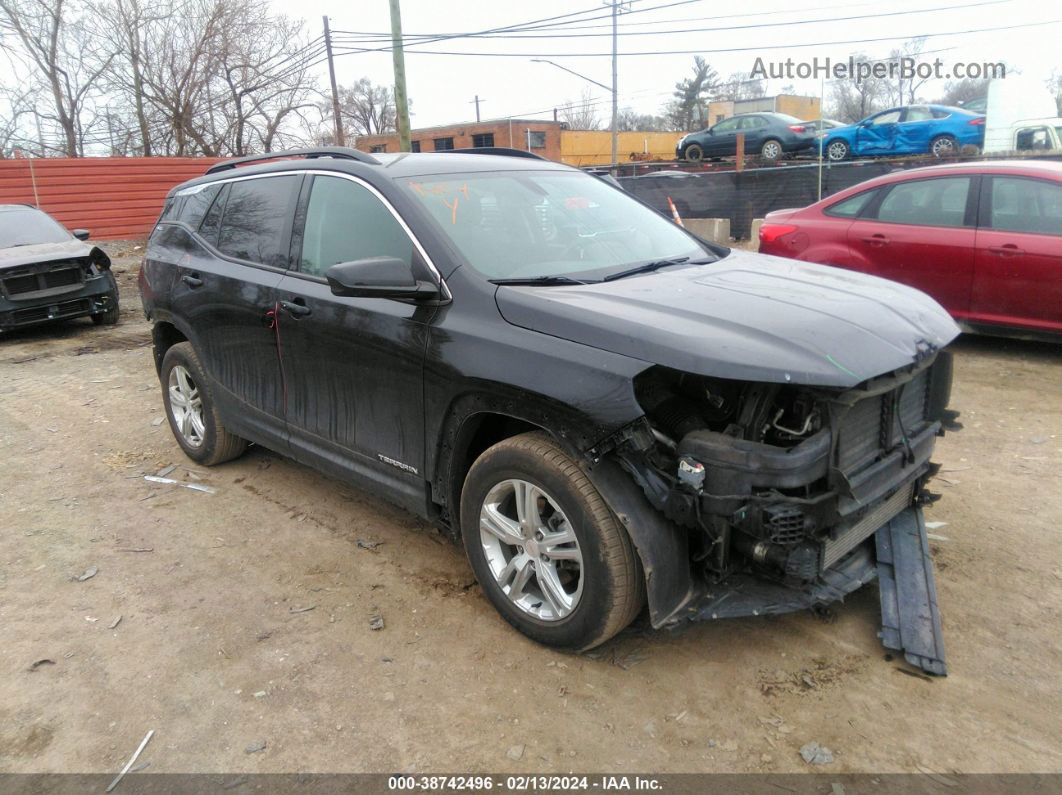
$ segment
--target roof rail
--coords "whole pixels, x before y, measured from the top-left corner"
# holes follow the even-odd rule
[[[442,150],[442,153],[481,154],[528,158],[542,160],[548,159],[529,151],[506,147],[476,147],[446,150]]]
[[[207,169],[206,174],[210,174],[234,168],[239,165],[263,161],[301,157],[309,159],[325,157],[354,160],[368,164],[379,165],[380,161],[368,154],[352,148],[333,146],[286,150],[277,152],[271,152],[226,160],[215,164]]]

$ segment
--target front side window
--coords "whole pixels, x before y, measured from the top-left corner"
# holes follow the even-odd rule
[[[1032,128],[1024,128],[1018,131],[1015,136],[1015,148],[1019,151],[1026,151],[1045,150],[1050,148],[1050,132],[1048,127],[1034,127]]]
[[[564,276],[584,280],[594,280],[648,261],[684,257],[699,260],[716,257],[670,221],[621,191],[591,176],[579,173],[548,171],[519,171],[419,177],[403,180],[404,188],[425,210],[438,229],[477,272],[489,279],[517,279]]]
[[[949,227],[963,227],[970,181],[970,177],[956,177],[908,181],[894,185],[882,201],[877,213],[877,220],[884,222]]]
[[[294,196],[301,177],[292,175],[241,180],[231,183],[223,211],[217,246],[222,253],[238,259],[275,267],[285,267],[288,260],[287,252],[283,251],[289,219],[292,213]]]
[[[1046,234],[1062,236],[1062,184],[1033,179],[1002,177],[992,177],[992,185],[990,225],[993,229],[1020,232]]]
[[[389,210],[369,189],[358,183],[341,177],[317,176],[314,181],[307,209],[300,266],[301,272],[321,278],[331,265],[373,257],[395,257],[412,265],[413,249],[412,241]]]
[[[880,114],[871,120],[871,124],[874,126],[897,123],[900,119],[901,111],[895,110]]]
[[[733,131],[737,129],[741,120],[737,118],[731,118],[717,124],[711,131],[715,133],[723,133]]]

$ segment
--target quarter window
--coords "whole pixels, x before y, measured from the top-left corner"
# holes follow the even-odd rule
[[[823,211],[828,215],[846,218],[853,218],[857,216],[870,200],[877,192],[876,190],[868,190],[829,206]]]
[[[322,276],[329,267],[339,263],[381,256],[395,257],[412,265],[413,243],[392,214],[374,194],[362,185],[343,178],[323,176],[317,176],[314,181],[306,216],[300,270],[309,275]]]
[[[199,227],[199,236],[216,247],[225,200],[228,194],[230,185],[226,183],[221,189]]]
[[[948,227],[963,227],[970,181],[970,177],[959,177],[909,181],[894,185],[882,201],[877,214],[877,219],[883,222]]]
[[[1019,178],[992,177],[992,189],[990,226],[995,229],[1018,232],[1062,235],[1062,185],[1039,180]]]
[[[193,194],[186,196],[176,220],[185,224],[193,230],[198,229],[214,200],[219,193],[222,186],[218,184],[210,184]]]
[[[266,178],[248,179],[231,183],[223,214],[217,245],[218,250],[231,257],[274,267],[286,267],[288,258],[283,249],[296,188],[300,178],[296,176],[280,176]]]

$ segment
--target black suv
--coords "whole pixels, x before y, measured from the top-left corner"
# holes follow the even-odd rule
[[[463,544],[483,591],[509,623],[536,640],[567,649],[592,648],[625,627],[646,605],[656,628],[694,619],[790,611],[832,602],[893,566],[869,539],[889,527],[890,544],[926,543],[917,503],[933,468],[928,459],[945,417],[950,381],[949,355],[940,351],[958,332],[952,320],[930,297],[904,286],[846,271],[722,248],[698,239],[612,184],[571,168],[516,152],[371,155],[339,148],[229,161],[172,190],[150,239],[139,279],[167,413],[177,442],[197,463],[221,464],[255,442],[362,487],[438,523]]]

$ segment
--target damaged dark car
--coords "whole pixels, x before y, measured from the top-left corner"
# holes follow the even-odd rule
[[[538,642],[570,650],[589,649],[615,635],[647,607],[652,626],[822,608],[878,578],[882,597],[882,641],[928,672],[946,673],[939,615],[921,507],[928,498],[935,438],[956,424],[948,406],[952,371],[947,345],[959,331],[943,308],[918,290],[862,274],[734,250],[703,242],[608,182],[523,153],[368,154],[337,148],[230,160],[172,191],[149,243],[139,279],[166,410],[175,438],[190,458],[207,465],[229,461],[255,442],[378,494],[439,525],[464,547],[485,595],[509,623]]]
[[[99,248],[85,242],[89,236],[88,230],[78,229],[72,233],[43,211],[29,205],[0,205],[0,332],[41,323],[87,316],[97,325],[118,323],[118,290],[107,255]]]

